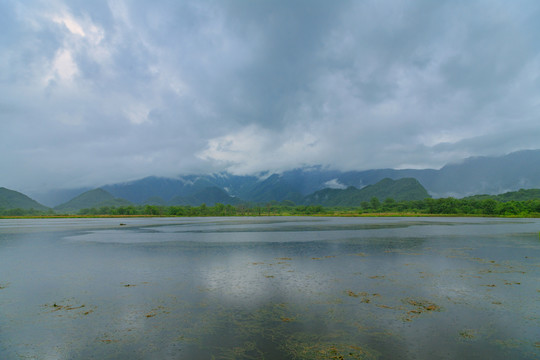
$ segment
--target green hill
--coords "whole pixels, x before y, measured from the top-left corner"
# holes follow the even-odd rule
[[[502,194],[496,195],[476,195],[464,198],[466,199],[477,200],[491,199],[502,202],[515,201],[523,201],[540,199],[540,189],[519,189],[521,190],[508,192]]]
[[[158,196],[154,196],[147,199],[143,202],[143,205],[164,206],[167,206],[168,204],[164,199]]]
[[[406,178],[395,180],[385,178],[377,183],[360,189],[351,186],[346,189],[324,189],[316,192],[304,198],[304,204],[309,205],[338,206],[358,206],[365,201],[369,201],[374,197],[382,201],[388,198],[392,198],[396,201],[420,200],[431,197],[426,190],[416,179],[410,178]]]
[[[79,210],[87,208],[116,207],[133,205],[132,203],[124,199],[116,198],[105,190],[100,188],[88,191],[63,204],[56,206],[54,210],[61,213],[77,213]]]
[[[2,187],[0,187],[0,210],[21,209],[29,210],[32,209],[36,210],[43,211],[49,210],[50,209],[43,205],[23,194],[19,192]]]
[[[234,205],[238,204],[242,202],[241,200],[235,197],[230,196],[226,191],[221,189],[217,187],[207,187],[198,192],[191,196],[185,197],[178,196],[173,198],[171,201],[171,205],[183,205],[198,206],[204,203],[208,206],[213,206],[217,203],[228,205]]]

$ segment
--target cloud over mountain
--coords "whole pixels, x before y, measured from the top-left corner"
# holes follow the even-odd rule
[[[156,1],[152,2],[116,0],[35,2],[4,1],[0,5],[0,157],[0,185],[19,190],[100,185],[148,176],[227,171],[238,174],[285,170],[318,164],[341,170],[438,167],[452,161],[474,155],[497,155],[539,146],[538,112],[540,87],[539,3],[534,1],[300,1]]]

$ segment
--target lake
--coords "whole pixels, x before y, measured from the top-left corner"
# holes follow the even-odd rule
[[[444,218],[233,217],[229,218],[0,219],[0,359],[540,359],[540,219]]]

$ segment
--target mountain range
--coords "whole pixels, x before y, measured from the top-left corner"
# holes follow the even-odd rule
[[[150,177],[130,182],[108,185],[101,187],[116,197],[124,198],[138,204],[143,204],[151,198],[168,202],[175,197],[186,198],[201,192],[205,189],[215,187],[223,190],[229,195],[249,202],[261,202],[289,200],[298,203],[302,202],[305,196],[326,188],[335,189],[345,189],[351,186],[360,189],[378,182],[386,178],[394,180],[405,178],[414,178],[435,198],[452,196],[458,198],[481,194],[498,194],[521,189],[540,188],[540,150],[525,150],[498,157],[474,157],[466,159],[459,163],[449,164],[439,169],[382,169],[344,172],[317,167],[296,169],[277,174],[263,174],[259,176],[241,176],[224,173],[205,175],[190,175],[173,178]]]
[[[369,201],[375,197],[381,201],[387,198],[392,198],[397,201],[406,200],[420,200],[430,197],[426,190],[417,180],[408,178],[393,180],[387,178],[373,185],[369,185],[360,190],[352,186],[345,189],[323,189],[300,199],[297,204],[332,206],[358,206],[365,201]],[[143,204],[152,205],[172,206],[176,205],[187,206],[197,206],[203,204],[213,206],[218,203],[226,205],[236,205],[247,202],[239,198],[231,196],[224,190],[214,186],[204,188],[190,196],[176,196],[167,202],[159,197],[152,197]],[[99,188],[85,192],[69,201],[54,208],[57,213],[76,213],[83,209],[107,207],[115,207],[136,205],[130,201],[116,197],[102,188]],[[288,199],[284,200],[289,200],[289,204],[294,204]]]
[[[257,176],[251,175],[242,176],[223,173],[204,175],[187,175],[174,178],[148,177],[139,180],[102,186],[101,190],[110,195],[103,201],[115,203],[122,199],[134,204],[169,205],[197,205],[205,202],[209,206],[214,203],[235,204],[242,201],[257,203],[288,200],[298,204],[324,203],[323,198],[346,197],[354,193],[353,187],[360,190],[377,183],[384,179],[396,180],[406,178],[415,179],[434,198],[451,196],[458,198],[481,194],[500,194],[521,189],[540,188],[540,150],[525,150],[498,157],[472,157],[457,163],[449,164],[439,169],[381,169],[358,171],[340,171],[319,167],[313,167],[296,169],[277,174],[264,173]],[[87,188],[63,189],[42,193],[29,194],[35,199],[51,207],[68,209],[66,203],[85,192],[93,189]],[[352,192],[346,196],[333,190],[347,190]]]

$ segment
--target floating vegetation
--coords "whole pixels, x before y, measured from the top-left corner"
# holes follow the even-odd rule
[[[500,264],[496,264],[498,263],[494,260],[489,260],[477,257],[472,257],[470,259],[483,264],[488,264],[496,266],[501,266]]]
[[[478,337],[478,333],[476,330],[472,329],[467,329],[460,331],[459,334],[460,339],[465,340],[473,340]]]
[[[406,321],[411,321],[416,318],[425,313],[434,312],[441,312],[441,307],[430,301],[424,300],[420,300],[412,299],[408,298],[401,301],[406,304],[415,307],[412,309],[407,311],[407,316],[403,319]]]
[[[160,313],[165,314],[169,314],[169,311],[166,311],[164,306],[159,306],[157,307],[152,309],[146,314],[145,315],[146,318],[150,318],[154,317]]]
[[[0,290],[2,290],[8,287],[8,284],[1,284],[0,282]]]
[[[53,310],[52,311],[66,310],[67,311],[79,309],[84,308],[85,306],[84,304],[79,306],[61,305],[54,303],[52,306]]]
[[[350,290],[347,290],[347,292],[348,296],[353,297],[357,297],[361,296],[361,293],[356,293]]]
[[[410,300],[406,300],[407,303],[418,308],[422,308],[428,311],[440,311],[440,307],[437,305],[433,303],[428,301],[420,300],[408,299]]]
[[[49,313],[59,313],[58,316],[62,316],[65,314],[88,315],[94,312],[95,307],[88,307],[84,304],[80,305],[73,305],[69,303],[56,303],[56,302],[51,305],[48,304],[42,305],[47,308],[50,309]],[[75,310],[82,310],[80,311],[73,311]]]
[[[361,303],[370,303],[374,297],[380,297],[380,294],[376,293],[372,294],[370,294],[366,292],[362,292],[356,293],[350,290],[347,290],[346,292],[348,296],[356,298],[361,298]]]
[[[303,360],[373,360],[379,358],[379,353],[366,347],[341,342],[323,341],[317,341],[317,339],[300,339],[296,336],[294,336],[285,343],[284,346],[286,352],[293,356],[294,359]]]
[[[358,252],[360,253],[355,253],[351,255],[363,257],[369,256],[368,255],[362,252]]]
[[[252,341],[246,341],[240,346],[236,346],[229,349],[226,349],[221,352],[219,359],[229,360],[240,359],[254,359],[252,360],[264,358],[264,354],[261,350],[257,348],[257,344]]]

